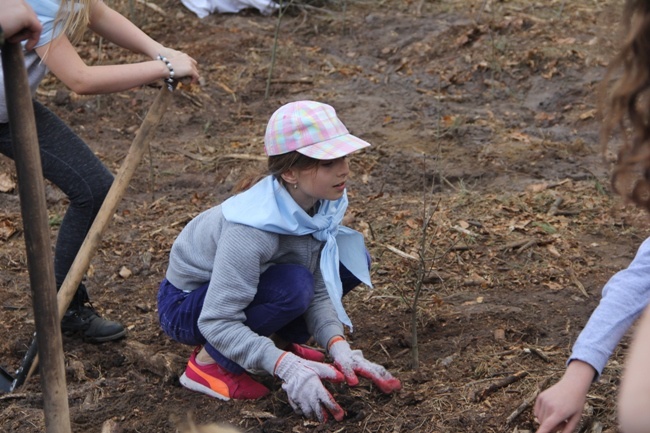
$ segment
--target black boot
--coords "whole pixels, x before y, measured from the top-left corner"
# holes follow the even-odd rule
[[[81,334],[86,341],[94,343],[101,343],[120,339],[126,335],[126,330],[120,323],[102,318],[97,313],[91,305],[85,286],[81,284],[62,320],[61,325],[62,332],[68,335]]]

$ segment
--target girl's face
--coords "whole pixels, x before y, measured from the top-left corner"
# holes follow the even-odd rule
[[[319,161],[318,165],[312,168],[300,170],[294,169],[287,170],[282,176],[287,185],[287,188],[294,200],[306,211],[312,208],[318,200],[337,200],[341,198],[344,192],[346,185],[346,181],[349,174],[349,167],[347,157],[342,157],[331,160],[323,160]]]

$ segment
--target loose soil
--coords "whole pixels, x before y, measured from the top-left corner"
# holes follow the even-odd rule
[[[471,1],[379,0],[300,2],[280,18],[248,10],[236,15],[212,15],[200,21],[178,1],[157,0],[153,3],[108,1],[162,43],[186,51],[201,63],[202,86],[181,85],[89,268],[86,280],[96,309],[128,327],[127,339],[97,346],[66,335],[63,340],[72,429],[76,432],[175,432],[190,415],[198,423],[228,423],[246,432],[523,432],[537,429],[530,403],[538,390],[560,379],[572,344],[598,302],[602,286],[613,273],[627,265],[646,234],[646,215],[613,194],[608,179],[613,149],[604,155],[598,140],[597,87],[617,45],[620,1]],[[285,102],[308,98],[332,104],[350,130],[374,145],[351,158],[349,225],[363,232],[372,255],[374,290],[363,286],[346,297],[346,306],[355,325],[349,341],[370,359],[382,364],[402,380],[403,389],[395,395],[383,395],[365,380],[357,387],[327,385],[346,412],[344,421],[320,424],[293,414],[277,379],[261,378],[274,392],[260,401],[218,401],[182,388],[178,381],[192,348],[172,342],[159,329],[155,302],[157,286],[164,275],[170,246],[183,226],[195,215],[227,198],[240,173],[263,160],[262,136],[270,114]],[[141,122],[162,83],[107,96],[78,96],[50,77],[36,95],[79,133],[113,172],[117,171]],[[18,367],[35,328],[13,161],[1,158],[0,206],[1,366],[11,371]],[[626,337],[589,395],[580,431],[616,431],[615,399],[628,341]],[[4,432],[44,432],[40,375],[13,392],[0,396],[0,427]],[[142,59],[91,37],[79,48],[84,57],[101,64]],[[47,195],[53,242],[68,201],[57,189],[47,185]],[[414,357],[414,324],[418,338]]]

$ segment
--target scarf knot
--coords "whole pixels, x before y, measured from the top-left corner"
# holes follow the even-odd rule
[[[340,225],[348,205],[347,193],[337,201],[322,200],[316,214],[311,216],[299,206],[284,187],[272,176],[268,176],[247,190],[222,202],[222,211],[226,220],[278,234],[299,236],[309,234],[325,244],[321,252],[320,268],[327,291],[341,322],[352,329],[352,324],[342,304],[342,287],[339,269],[340,262],[362,282],[371,287],[363,237],[359,232]]]

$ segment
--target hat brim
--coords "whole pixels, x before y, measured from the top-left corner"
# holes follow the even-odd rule
[[[297,152],[309,157],[319,160],[328,160],[340,158],[363,148],[370,146],[370,143],[360,139],[351,134],[346,134],[334,138],[297,149]]]

